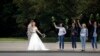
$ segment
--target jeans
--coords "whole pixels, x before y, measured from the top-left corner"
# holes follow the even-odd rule
[[[82,50],[85,50],[86,42],[86,37],[84,36],[80,36],[80,38],[82,46]]]
[[[72,36],[71,38],[72,44],[72,48],[76,48],[77,47],[76,44],[76,36]]]
[[[64,36],[63,35],[58,37],[59,39],[59,47],[60,49],[64,49]]]
[[[97,37],[92,37],[91,41],[92,43],[92,48],[97,48]]]

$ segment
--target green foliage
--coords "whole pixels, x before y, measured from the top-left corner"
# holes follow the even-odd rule
[[[86,16],[87,17],[89,18],[87,19],[94,19],[92,18],[96,16],[92,16],[96,14],[97,14],[96,17],[96,18],[99,22],[100,20],[97,19],[100,19],[100,16],[98,16],[97,12],[98,13],[100,14],[100,0],[8,0],[10,1],[6,0],[1,0],[0,3],[0,9],[1,7],[0,12],[1,10],[0,14],[1,14],[0,16],[1,20],[0,18],[0,23],[5,23],[4,24],[0,24],[1,26],[1,27],[5,28],[4,30],[0,31],[3,32],[6,29],[6,32],[9,29],[10,26],[11,28],[10,27],[11,31],[12,29],[18,31],[16,34],[26,32],[27,25],[28,23],[31,19],[35,19],[36,20],[38,24],[40,29],[44,31],[49,31],[53,32],[50,30],[53,28],[52,21],[52,15],[55,19],[53,21],[57,22],[58,24],[61,21],[65,23],[65,24],[69,23],[67,22],[70,21],[71,18],[75,19],[76,18],[80,18],[79,14],[80,15],[81,14]],[[92,14],[93,14],[93,15],[89,15]],[[7,30],[6,28],[7,28],[8,28]],[[17,30],[15,29],[19,29]],[[9,31],[10,33],[10,30]]]
[[[89,19],[92,20],[93,18],[93,14],[91,14]]]
[[[92,1],[93,0],[76,0],[77,2],[76,1],[77,10],[77,14],[80,14],[84,12],[89,6]]]
[[[100,20],[100,16],[98,12],[96,15],[96,19],[99,21]]]

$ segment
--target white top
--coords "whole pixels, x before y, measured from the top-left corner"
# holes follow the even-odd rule
[[[55,28],[59,29],[58,36],[65,35],[66,33],[66,29],[63,27],[57,27]]]
[[[88,30],[86,28],[82,28],[80,34],[82,36],[88,36]]]

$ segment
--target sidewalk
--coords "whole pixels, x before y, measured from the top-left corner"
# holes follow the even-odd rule
[[[0,51],[27,51],[28,42],[0,42]],[[51,50],[49,51],[59,51],[58,44],[59,43],[44,43],[47,48]],[[64,51],[73,51],[72,47],[71,46],[71,42],[65,42],[65,47]],[[92,46],[91,48],[91,43],[87,43],[86,46],[86,51],[93,51]],[[76,47],[75,51],[81,51],[81,43],[79,41],[77,44],[77,49]],[[94,51],[100,51],[100,44],[98,44],[98,49]]]

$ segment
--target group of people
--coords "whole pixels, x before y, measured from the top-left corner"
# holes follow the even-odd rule
[[[96,50],[98,48],[97,45],[97,38],[99,34],[99,29],[100,31],[99,27],[99,23],[98,25],[97,21],[93,21],[92,23],[92,20],[89,20],[88,24],[84,23],[80,24],[80,22],[78,19],[76,23],[76,20],[73,20],[71,30],[71,38],[73,51],[76,47],[77,49],[76,40],[77,42],[77,38],[79,27],[80,29],[80,33],[79,31],[80,35],[79,33],[81,43],[82,45],[82,51],[85,51],[86,46],[86,42],[88,39],[88,37],[91,41],[91,43],[93,50]],[[88,28],[89,27],[91,28]]]
[[[67,28],[71,30],[71,38],[72,46],[73,50],[77,48],[77,43],[76,45],[77,40],[78,30],[80,28],[80,39],[82,47],[82,51],[85,51],[86,45],[86,40],[88,39],[88,35],[91,34],[89,37],[91,37],[91,44],[93,48],[93,50],[97,49],[97,43],[98,29],[98,25],[96,21],[93,22],[93,25],[90,19],[89,22],[89,24],[92,26],[89,34],[87,26],[85,23],[82,24],[81,25],[79,20],[75,21],[77,20],[73,20],[71,27],[69,27]],[[42,36],[44,37],[45,35],[41,33],[38,29],[35,24],[35,22],[33,19],[28,26],[28,30],[27,33],[29,41],[28,50],[51,50],[45,47],[45,46],[39,37],[36,32],[37,32]],[[53,23],[54,27],[59,30],[58,33],[59,48],[61,50],[65,49],[64,48],[64,37],[66,33],[66,29],[63,25],[63,23],[60,23],[58,27],[54,21]],[[78,26],[79,28],[77,28],[77,24]]]

